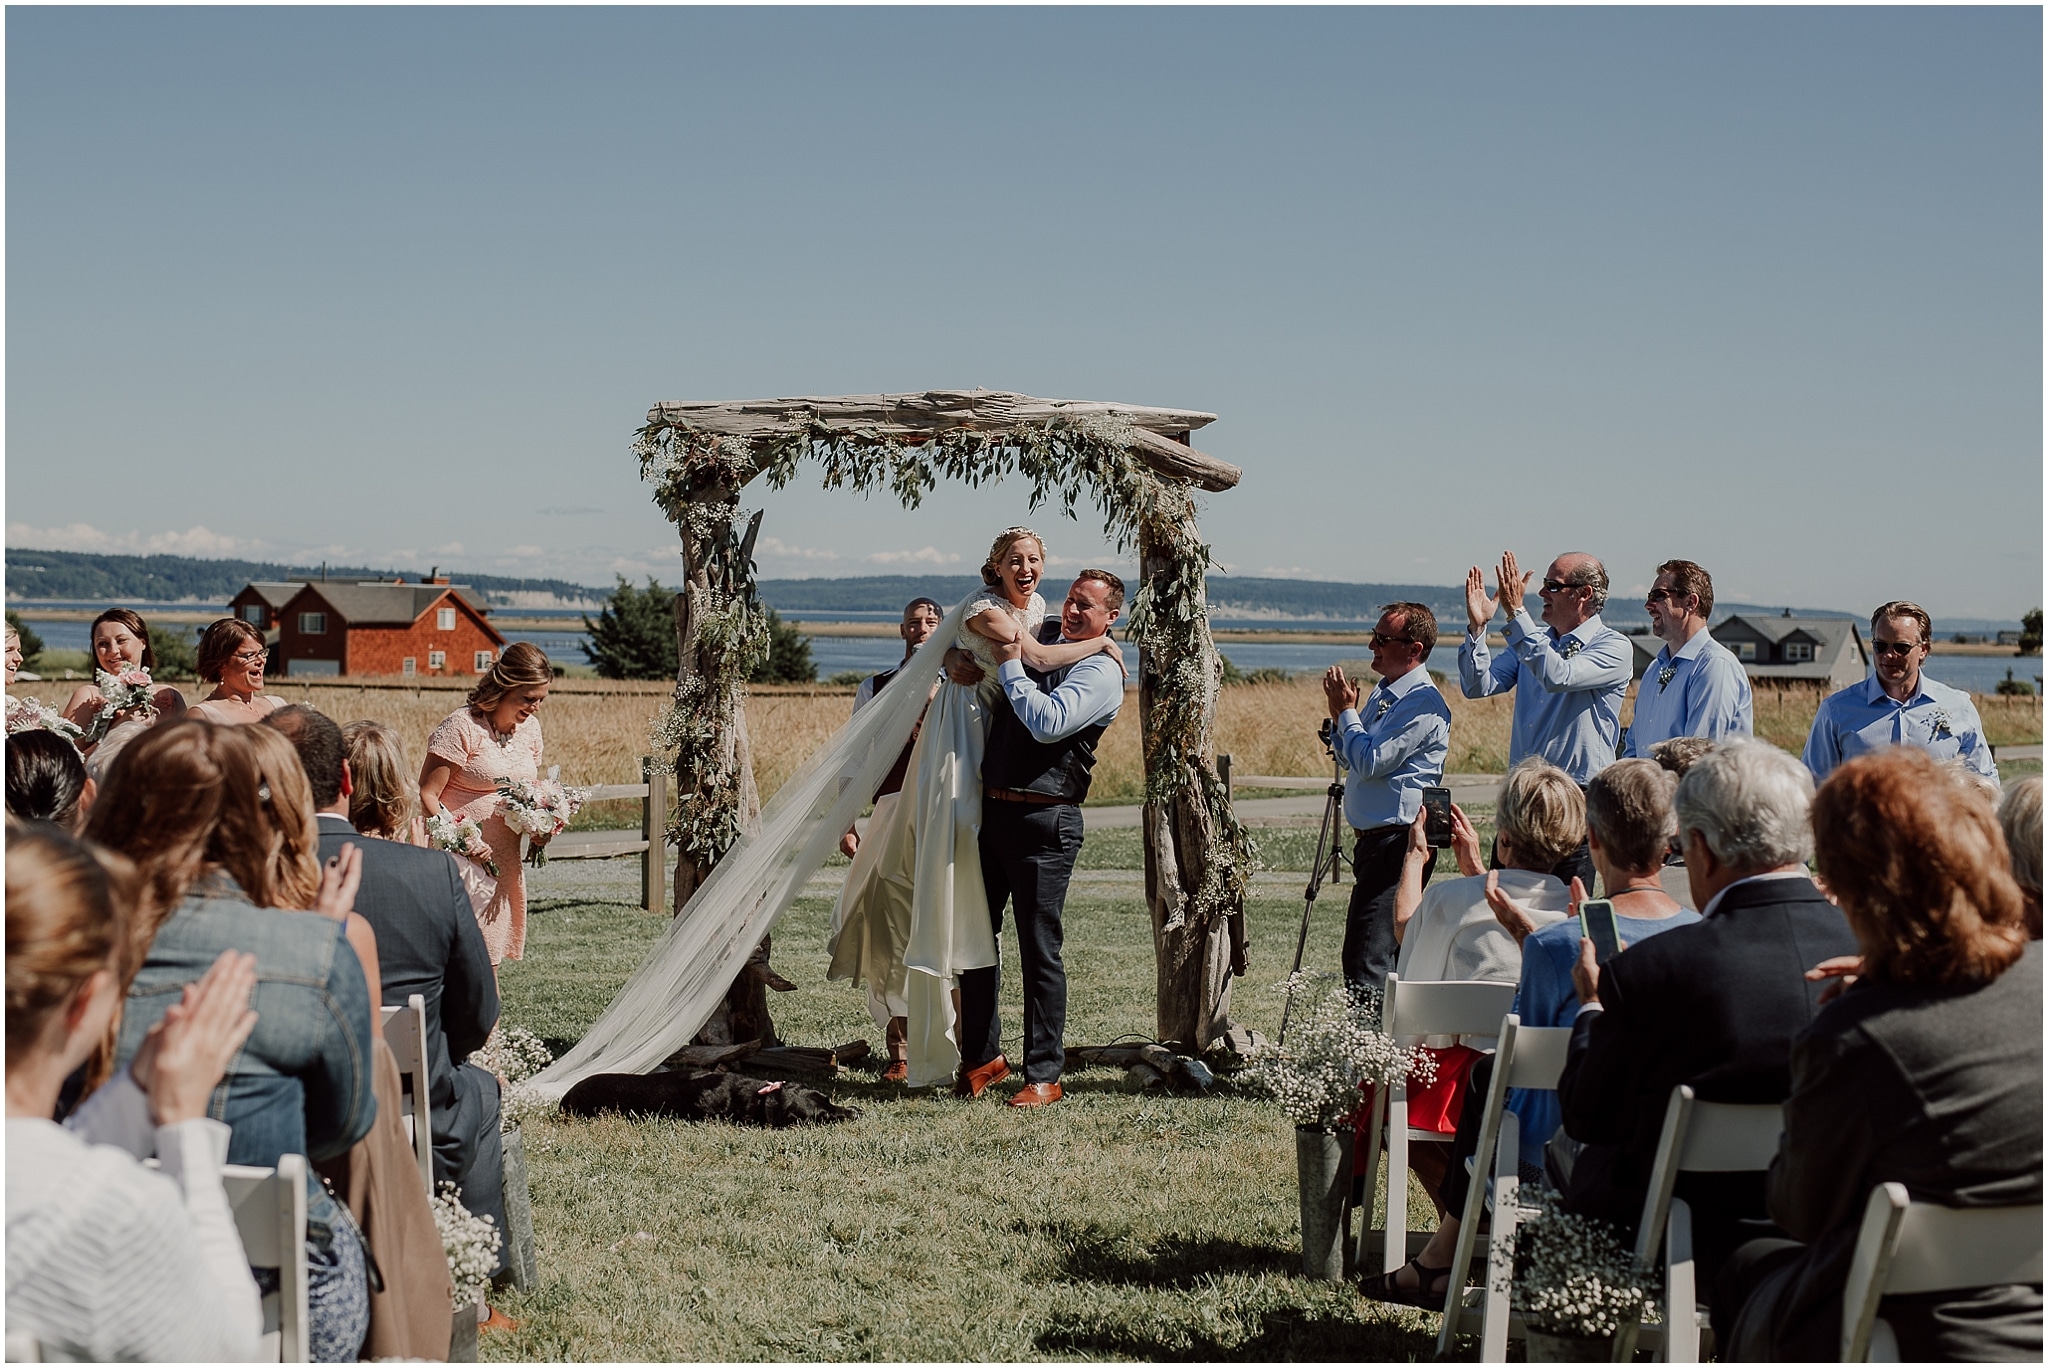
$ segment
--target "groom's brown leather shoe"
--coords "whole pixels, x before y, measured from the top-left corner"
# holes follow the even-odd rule
[[[1005,1057],[999,1054],[991,1060],[981,1065],[963,1068],[954,1086],[954,1095],[965,1098],[979,1098],[989,1086],[1007,1077],[1010,1072]]]
[[[1014,1107],[1028,1107],[1045,1106],[1058,1102],[1063,1096],[1061,1085],[1057,1081],[1048,1083],[1028,1083],[1016,1094],[1009,1099],[1008,1105]]]

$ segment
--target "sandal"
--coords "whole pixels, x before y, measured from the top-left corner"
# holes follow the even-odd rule
[[[1364,1279],[1360,1286],[1360,1294],[1369,1299],[1426,1309],[1435,1308],[1440,1309],[1447,1293],[1449,1267],[1431,1268],[1421,1265],[1418,1258],[1413,1258],[1393,1271]],[[1417,1276],[1418,1285],[1415,1289],[1401,1286],[1395,1281],[1402,1270],[1412,1268]]]

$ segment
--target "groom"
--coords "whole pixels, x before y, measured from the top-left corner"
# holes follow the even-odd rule
[[[1024,1087],[1008,1105],[1041,1106],[1060,1101],[1067,991],[1062,954],[1064,900],[1084,832],[1079,805],[1087,795],[1098,741],[1124,701],[1123,673],[1114,657],[1100,652],[1062,670],[1041,674],[1022,665],[1020,646],[997,647],[1000,687],[982,768],[983,802],[979,848],[989,909],[999,936],[1004,906],[1014,900],[1024,994]],[[961,972],[960,1042],[962,1069],[955,1093],[974,1098],[1011,1072],[1000,1050],[999,965]],[[1105,570],[1082,570],[1068,592],[1060,619],[1041,628],[1042,641],[1084,641],[1104,636],[1125,602],[1122,580]],[[970,658],[949,652],[950,678],[971,685],[982,677]]]

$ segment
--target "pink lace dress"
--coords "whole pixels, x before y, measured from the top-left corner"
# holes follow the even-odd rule
[[[428,755],[451,764],[455,771],[442,792],[442,803],[453,815],[477,821],[499,868],[493,895],[476,913],[492,963],[522,958],[525,933],[525,895],[519,836],[498,816],[497,778],[538,779],[543,745],[539,717],[531,717],[503,739],[472,708],[465,706],[439,724],[428,740]]]

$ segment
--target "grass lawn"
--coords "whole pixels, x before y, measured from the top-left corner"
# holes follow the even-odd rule
[[[853,1071],[828,1086],[865,1115],[844,1126],[782,1132],[664,1121],[539,1119],[526,1125],[542,1286],[501,1302],[522,1328],[483,1340],[486,1359],[989,1360],[1064,1358],[1406,1360],[1430,1354],[1432,1317],[1363,1301],[1349,1286],[1301,1279],[1293,1129],[1276,1108],[1227,1079],[1200,1099],[1128,1093],[1114,1069],[1071,1072],[1066,1102],[1040,1112],[912,1094]],[[551,864],[532,880],[527,959],[504,966],[505,1020],[562,1043],[581,1035],[666,922],[637,910],[637,866],[618,860]],[[1151,1035],[1154,967],[1138,872],[1114,857],[1121,833],[1103,833],[1088,845],[1066,916],[1072,1044]],[[777,927],[775,965],[802,989],[773,999],[779,1031],[794,1044],[881,1043],[857,991],[822,979],[830,892],[822,880]],[[1265,875],[1249,913],[1253,971],[1237,983],[1236,1018],[1271,1033],[1302,907],[1299,878]],[[1327,888],[1318,904],[1307,963],[1334,969],[1349,882]],[[1021,1030],[1013,963],[1003,996],[1012,1048]],[[1420,1191],[1410,1194],[1411,1229],[1434,1225]],[[1274,849],[1313,848],[1314,830],[1288,835]]]

